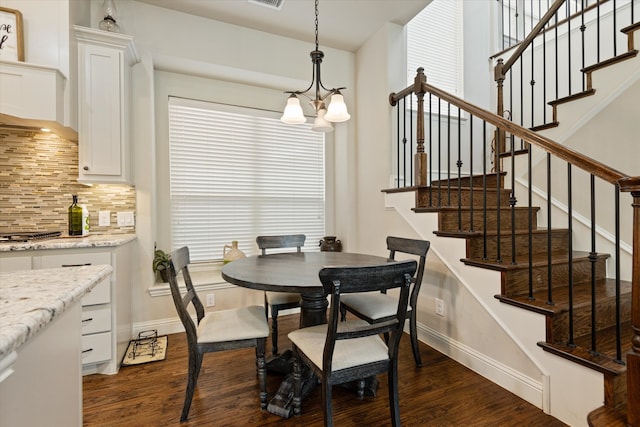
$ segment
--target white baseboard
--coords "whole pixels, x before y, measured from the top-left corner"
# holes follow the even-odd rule
[[[418,322],[417,327],[419,340],[461,364],[539,408],[544,410],[544,378],[537,380],[527,376],[469,347]]]

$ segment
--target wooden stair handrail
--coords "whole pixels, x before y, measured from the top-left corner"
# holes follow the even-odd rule
[[[516,137],[522,139],[526,142],[535,145],[565,161],[586,171],[614,185],[624,179],[631,179],[631,177],[583,154],[579,153],[548,138],[538,134],[496,114],[467,102],[427,83],[422,81],[421,91],[433,94],[463,110],[468,112],[502,130],[507,131]],[[413,91],[415,86],[410,86],[399,92],[390,94],[390,104],[394,106],[397,101]],[[417,120],[420,121],[420,115]]]
[[[520,57],[542,30],[565,2],[565,0],[556,0],[549,9],[538,22],[527,37],[523,40],[507,61],[502,64],[501,71],[503,78],[506,73]]]

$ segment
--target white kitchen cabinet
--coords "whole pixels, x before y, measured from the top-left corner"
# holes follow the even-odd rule
[[[140,61],[131,36],[83,27],[75,26],[78,48],[78,125],[79,181],[89,183],[119,183],[132,184],[132,163],[129,125],[130,85],[131,67]]]
[[[81,345],[83,374],[101,373],[106,374],[113,374],[117,372],[131,338],[130,267],[130,245],[126,244],[118,247],[109,247],[73,249],[57,249],[28,251],[32,256],[33,269],[107,264],[112,266],[113,273],[96,286],[81,299],[82,308],[81,331],[82,336]]]

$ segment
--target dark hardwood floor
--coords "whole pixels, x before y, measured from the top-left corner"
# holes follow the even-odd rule
[[[135,366],[122,367],[116,376],[92,375],[83,377],[84,426],[91,426],[318,426],[323,425],[320,391],[318,386],[303,403],[301,416],[287,419],[260,410],[253,349],[206,354],[204,360],[188,421],[180,424],[179,419],[183,403],[187,372],[187,352],[185,334],[169,335],[167,360]],[[421,343],[423,368],[415,368],[408,335],[402,338],[399,371],[399,390],[403,426],[565,426],[561,422],[547,415],[535,407],[427,346]],[[381,375],[378,396],[359,400],[354,393],[340,387],[333,387],[334,421],[336,426],[390,426],[386,375]],[[279,345],[282,350],[290,347],[286,334],[297,326],[298,315],[279,316]],[[269,399],[275,394],[283,377],[269,373],[268,385]]]

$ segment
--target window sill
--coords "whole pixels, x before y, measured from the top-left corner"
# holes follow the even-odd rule
[[[222,265],[220,262],[215,264],[194,264],[190,266],[190,272],[193,284],[197,292],[202,292],[235,287],[235,285],[228,283],[222,278],[220,273]],[[159,282],[155,282],[148,290],[151,297],[157,297],[171,295],[169,283]],[[183,278],[179,275],[178,280],[181,292],[186,292],[186,287]]]

